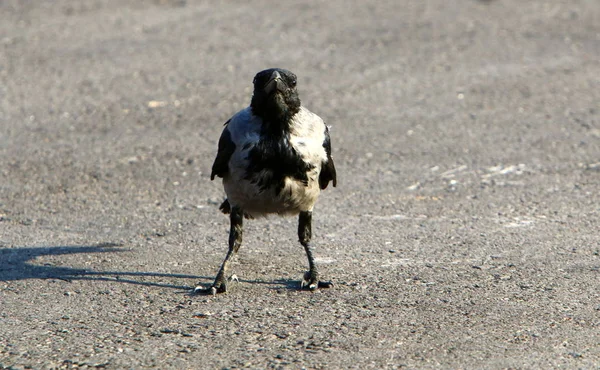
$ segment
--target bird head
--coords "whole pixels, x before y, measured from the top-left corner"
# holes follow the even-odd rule
[[[266,122],[270,124],[278,124],[287,123],[291,117],[299,111],[301,104],[296,87],[297,79],[295,74],[287,70],[278,68],[271,68],[260,72],[256,75],[253,82],[254,88],[251,104],[251,107],[254,114],[262,118]]]

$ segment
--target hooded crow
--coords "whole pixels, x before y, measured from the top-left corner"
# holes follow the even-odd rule
[[[332,287],[331,282],[320,282],[311,247],[311,225],[313,208],[321,191],[331,183],[337,186],[336,171],[332,157],[329,130],[322,119],[301,105],[296,87],[297,79],[295,74],[285,69],[273,68],[259,72],[253,80],[254,88],[250,106],[240,111],[227,121],[218,143],[218,152],[212,168],[211,181],[216,177],[222,178],[227,198],[219,208],[230,217],[229,250],[211,288],[196,287],[195,292],[213,294],[227,292],[227,274],[230,262],[241,246],[243,230],[243,218],[263,217],[270,214],[289,215],[299,215],[298,236],[308,258],[309,269],[304,275],[301,287],[314,290],[320,287]]]

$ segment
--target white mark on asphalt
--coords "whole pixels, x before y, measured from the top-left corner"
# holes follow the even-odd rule
[[[489,173],[482,175],[483,180],[490,177],[506,175],[512,174],[521,175],[524,171],[527,165],[523,164],[516,165],[512,165],[506,166],[500,165],[487,168],[488,172]]]
[[[468,168],[466,165],[462,165],[458,167],[453,169],[448,170],[440,174],[440,177],[445,178],[451,178],[455,176],[456,174],[465,170]]]

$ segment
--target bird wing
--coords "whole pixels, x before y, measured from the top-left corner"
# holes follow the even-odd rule
[[[322,163],[321,171],[319,177],[319,185],[321,189],[326,189],[331,180],[335,188],[337,184],[337,178],[335,166],[331,154],[331,141],[328,127],[325,125],[325,136],[323,146],[326,152],[327,156],[327,161]]]
[[[212,169],[211,176],[211,180],[214,180],[215,176],[222,177],[229,172],[229,161],[231,157],[234,152],[236,147],[233,141],[232,142],[231,134],[228,128],[228,124],[230,123],[231,119],[225,123],[225,127],[220,137],[218,144],[218,148],[217,155],[213,164]]]

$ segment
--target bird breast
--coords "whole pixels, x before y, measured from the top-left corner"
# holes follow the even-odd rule
[[[318,180],[322,163],[328,160],[323,146],[325,127],[322,119],[305,108],[301,109],[290,121],[289,143],[309,169],[306,171],[307,183],[290,176],[283,177],[283,184],[279,181],[275,182],[273,177],[274,171],[268,168],[262,169],[249,177],[246,170],[252,166],[250,153],[259,143],[263,139],[260,134],[261,124],[260,120],[249,112],[243,111],[234,116],[228,126],[236,149],[229,162],[230,173],[223,178],[224,188],[231,203],[241,207],[252,216],[257,217],[272,213],[284,215],[312,210],[320,192]]]

